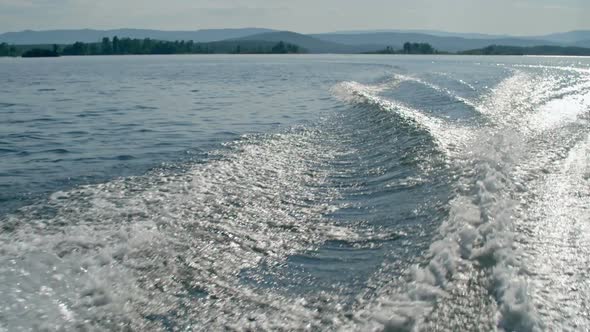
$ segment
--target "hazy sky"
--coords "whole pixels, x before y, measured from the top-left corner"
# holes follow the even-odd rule
[[[433,29],[462,32],[504,33],[526,35],[580,29],[590,29],[590,0],[363,0],[165,0],[0,0],[0,32],[28,29],[83,28],[150,28],[170,30],[176,29],[189,30],[228,27],[263,27],[304,32],[321,32],[356,29]]]

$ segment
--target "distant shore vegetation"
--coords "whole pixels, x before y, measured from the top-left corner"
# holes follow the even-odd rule
[[[277,42],[261,41],[240,41],[242,40],[199,43],[191,41],[166,41],[154,40],[149,38],[141,39],[122,38],[114,37],[112,39],[104,37],[101,42],[93,43],[76,42],[70,45],[9,45],[5,43],[0,43],[0,56],[18,57],[16,56],[29,57],[81,56],[98,55],[120,55],[197,54],[291,54],[308,53],[305,49],[293,44],[281,41]]]
[[[460,52],[459,54],[472,55],[526,55],[571,56],[590,56],[590,48],[574,47],[552,46],[543,46],[521,47],[513,46],[491,45],[484,48]]]
[[[402,49],[397,49],[397,50],[390,46],[386,47],[385,49],[374,52],[368,52],[365,54],[449,54],[447,53],[438,51],[428,43],[415,43],[405,42]]]
[[[434,48],[429,43],[412,43],[406,42],[401,49],[395,49],[391,46],[379,51],[365,53],[368,54],[444,54],[467,55],[512,55],[516,56],[531,55],[564,56],[590,56],[590,48],[555,46],[540,46],[522,47],[514,46],[492,45],[479,49],[470,50],[453,53],[446,52],[442,52]]]
[[[0,43],[0,57],[47,57],[70,56],[110,55],[205,54],[291,54],[308,53],[306,49],[295,44],[283,41],[228,40],[213,42],[174,41],[164,41],[147,38],[143,39],[120,38],[116,37],[110,38],[105,37],[100,42],[92,43],[77,42],[67,45],[44,44],[40,45],[9,45],[5,43]],[[362,54],[443,54],[466,55],[532,55],[567,56],[590,56],[590,48],[559,46],[537,46],[527,47],[492,45],[483,48],[451,53],[438,50],[428,43],[415,43],[407,42],[399,49],[389,46],[384,49],[371,52],[366,52]]]
[[[22,57],[26,58],[39,57],[58,57],[60,56],[57,50],[58,46],[54,45],[53,49],[34,48],[23,52]]]

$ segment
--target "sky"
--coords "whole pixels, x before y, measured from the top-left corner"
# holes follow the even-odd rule
[[[260,27],[295,31],[303,33],[374,29],[430,29],[457,32],[470,32],[519,35],[533,35],[590,28],[590,0],[289,0],[87,0],[0,0],[0,32],[17,31],[28,29],[39,30],[81,28],[110,29],[119,28],[146,28],[168,30],[192,30],[214,28]]]

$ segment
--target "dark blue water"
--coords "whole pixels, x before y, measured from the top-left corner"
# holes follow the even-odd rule
[[[333,106],[321,100],[331,98],[325,87],[336,81],[337,72],[346,70],[344,65],[315,63],[277,58],[261,61],[255,58],[244,57],[237,61],[233,58],[154,57],[108,58],[69,58],[28,62],[4,59],[1,65],[5,83],[0,93],[2,118],[0,129],[3,161],[1,172],[2,202],[8,204],[76,185],[101,181],[112,178],[141,173],[167,162],[176,162],[211,150],[246,133],[271,131],[281,126],[287,126],[313,119]],[[350,79],[380,70],[367,66],[350,76]]]
[[[589,250],[586,239],[590,198],[589,168],[590,62],[583,58],[468,57],[456,56],[324,56],[173,56],[67,57],[55,59],[0,59],[0,253],[0,331],[41,330],[453,330],[460,329],[509,330],[576,329],[590,326],[585,294],[590,294],[583,253]]]

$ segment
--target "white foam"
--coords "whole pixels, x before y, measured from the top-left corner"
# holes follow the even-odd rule
[[[432,321],[433,317],[448,315],[447,311],[453,311],[454,302],[461,298],[459,306],[472,305],[461,309],[461,319],[468,320],[469,315],[486,327],[486,315],[492,322],[492,327],[508,331],[540,331],[549,326],[555,329],[565,326],[576,327],[575,323],[563,325],[547,324],[537,308],[536,282],[528,275],[530,260],[523,261],[523,245],[514,238],[520,235],[516,228],[523,227],[523,215],[531,197],[527,192],[526,183],[537,179],[533,175],[561,156],[563,149],[570,145],[569,139],[561,140],[555,134],[545,138],[544,133],[568,123],[576,122],[588,110],[587,77],[575,77],[569,87],[557,76],[541,76],[517,70],[514,74],[494,88],[478,109],[492,120],[492,126],[482,128],[474,134],[468,159],[457,159],[463,166],[465,173],[458,187],[460,194],[450,202],[449,218],[439,227],[440,239],[432,244],[427,255],[428,264],[415,268],[408,283],[392,281],[379,290],[380,296],[362,306],[356,315],[352,328],[365,330],[386,329],[409,331],[428,330],[450,322]],[[588,150],[574,149],[571,154],[576,161],[568,165],[590,165],[577,159],[582,155],[589,156]],[[580,174],[588,173],[577,166],[576,176],[566,176],[579,185]],[[493,296],[495,304],[486,305],[480,301],[487,293]],[[564,215],[572,216],[572,204],[566,204]],[[539,246],[533,246],[530,251],[539,252]],[[554,183],[549,185],[559,188],[564,186]],[[579,206],[590,205],[577,200]],[[569,188],[572,193],[581,191]]]
[[[452,306],[459,298],[463,304],[470,303],[474,307],[461,309],[464,320],[469,314],[483,325],[490,324],[504,330],[534,331],[542,329],[542,323],[528,296],[526,280],[522,274],[522,265],[513,246],[514,230],[514,202],[511,196],[515,188],[509,176],[513,168],[513,161],[504,159],[510,148],[506,151],[496,150],[497,146],[514,140],[503,137],[485,136],[478,137],[478,150],[473,151],[473,162],[465,166],[472,170],[462,181],[465,193],[458,196],[450,202],[449,216],[440,227],[438,239],[430,247],[427,254],[427,264],[413,269],[408,283],[391,282],[378,291],[380,295],[357,312],[353,327],[361,329],[388,328],[412,331],[429,330],[441,322],[432,321],[430,317],[445,315],[454,310]],[[481,302],[480,296],[486,296],[487,292],[494,296],[498,306],[497,317],[494,309]],[[490,269],[481,277],[480,269]]]
[[[385,99],[376,95],[376,93],[382,91],[371,86],[364,85],[357,82],[343,82],[332,88],[334,94],[343,100],[350,103],[366,103],[384,111],[395,113],[403,121],[411,124],[417,128],[422,129],[432,137],[437,145],[446,152],[450,153],[455,150],[462,148],[462,143],[465,142],[469,135],[469,131],[464,128],[456,126],[439,118],[433,117],[411,108],[399,102]]]
[[[379,290],[380,296],[365,305],[356,314],[352,328],[369,329],[429,330],[438,324],[430,318],[447,315],[446,311],[453,311],[454,302],[461,298],[461,304],[470,303],[474,308],[462,308],[461,315],[471,315],[475,319],[503,330],[536,331],[543,329],[544,325],[530,296],[529,280],[524,272],[526,268],[521,259],[520,249],[515,244],[518,211],[521,207],[517,197],[523,190],[519,174],[524,171],[520,164],[538,167],[546,162],[545,158],[529,154],[530,144],[537,143],[528,139],[532,129],[521,130],[516,125],[535,109],[529,105],[531,100],[543,100],[553,83],[550,78],[543,84],[532,84],[530,74],[518,71],[493,90],[480,109],[496,122],[493,127],[484,127],[474,131],[470,143],[471,149],[463,152],[470,157],[457,159],[465,172],[458,186],[460,194],[450,202],[449,216],[439,229],[439,239],[432,244],[427,254],[428,264],[414,268],[408,283],[390,282]],[[496,304],[483,304],[479,298],[489,292]],[[429,130],[435,132],[441,128],[430,127]],[[485,322],[486,314],[490,322]],[[528,168],[525,173],[534,169]]]

